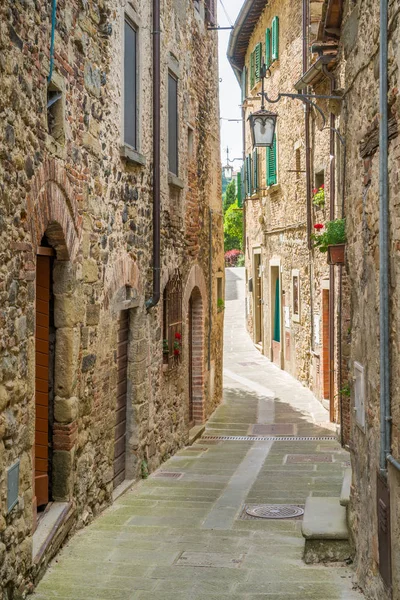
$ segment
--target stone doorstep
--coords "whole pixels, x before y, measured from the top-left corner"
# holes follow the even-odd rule
[[[342,486],[340,497],[340,505],[344,507],[348,506],[350,499],[351,488],[352,476],[352,471],[351,466],[350,468],[346,468]]]
[[[32,559],[34,570],[34,578],[37,583],[49,562],[56,554],[67,536],[73,524],[74,506],[72,502],[53,502],[49,509],[40,521],[36,530],[33,536]]]
[[[302,534],[306,539],[333,540],[348,540],[349,536],[346,519],[346,509],[339,503],[339,498],[333,497],[308,497],[306,501],[304,517],[302,525]]]
[[[302,525],[302,533],[305,538],[304,558],[305,564],[310,564],[324,562],[343,562],[352,555],[346,518],[346,508],[340,504],[339,498],[333,497],[310,497],[306,500],[304,517]]]

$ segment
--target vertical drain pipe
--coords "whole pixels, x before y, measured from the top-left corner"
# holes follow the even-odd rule
[[[52,5],[51,28],[50,56],[50,64],[48,77],[47,80],[49,84],[52,79],[54,63],[54,50],[55,40],[56,18],[57,0],[53,0]]]
[[[212,322],[212,284],[213,280],[212,275],[213,261],[212,242],[213,236],[213,232],[212,228],[213,224],[212,220],[213,218],[213,212],[211,208],[209,208],[209,316],[208,339],[208,370],[210,373],[211,367],[211,344]]]
[[[149,310],[158,304],[160,297],[160,118],[161,106],[160,91],[161,78],[160,73],[161,33],[160,0],[153,0],[153,266],[153,288],[152,297],[146,301],[146,309]]]
[[[310,315],[311,319],[310,328],[311,337],[310,342],[310,349],[313,350],[314,346],[314,322],[313,299],[313,285],[312,250],[311,236],[312,230],[311,184],[311,155],[310,132],[310,106],[307,102],[305,105],[305,138],[306,178],[306,199],[307,221],[307,245],[309,253],[309,274],[310,296]],[[302,50],[303,54],[303,73],[307,72],[308,64],[308,0],[303,0],[302,7],[303,19],[302,24],[303,46]],[[303,92],[307,92],[306,87]]]

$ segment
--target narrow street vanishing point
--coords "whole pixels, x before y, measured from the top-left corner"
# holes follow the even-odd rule
[[[37,588],[34,600],[289,600],[360,600],[364,597],[353,588],[352,570],[344,566],[304,565],[303,558],[305,541],[301,533],[302,519],[270,520],[248,516],[245,509],[271,504],[304,506],[307,498],[332,497],[338,502],[349,457],[335,439],[327,412],[309,391],[257,353],[245,329],[244,316],[244,269],[227,269],[226,293],[224,376],[224,401],[209,421],[202,438],[179,452],[146,480],[125,494],[90,526],[76,535],[60,553]],[[248,434],[260,433],[263,438],[285,431],[296,434],[292,441],[252,441]]]

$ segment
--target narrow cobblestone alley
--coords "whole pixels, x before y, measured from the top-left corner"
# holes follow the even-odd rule
[[[353,589],[351,569],[343,566],[306,566],[302,560],[304,544],[300,529],[302,520],[272,520],[244,518],[244,506],[260,503],[304,505],[307,496],[339,496],[348,456],[335,441],[290,441],[212,440],[219,436],[245,436],[265,430],[265,425],[276,424],[276,434],[303,436],[333,436],[327,413],[309,392],[288,375],[273,366],[255,350],[244,328],[244,269],[227,270],[225,338],[225,401],[209,422],[203,437],[191,447],[182,450],[155,473],[125,494],[89,527],[79,532],[65,547],[46,574],[35,593],[35,600],[112,600],[234,600],[333,599],[354,600],[363,596]],[[296,464],[287,459],[288,454],[330,455],[333,462]]]

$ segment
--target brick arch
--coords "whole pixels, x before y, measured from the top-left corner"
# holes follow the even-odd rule
[[[205,277],[203,271],[199,265],[195,264],[191,269],[187,279],[184,290],[183,299],[183,308],[185,315],[188,310],[189,300],[193,290],[196,286],[198,288],[204,304],[205,310],[208,304],[207,299],[207,289]]]
[[[139,292],[140,290],[140,276],[138,267],[135,261],[128,256],[124,256],[117,259],[112,265],[106,276],[105,283],[105,289],[104,304],[107,309],[112,303],[113,299],[120,289],[128,287]]]
[[[74,260],[77,254],[82,227],[82,219],[79,213],[74,190],[63,166],[54,159],[48,159],[43,164],[32,180],[30,193],[27,199],[27,213],[33,242],[35,249],[39,246],[45,233],[50,243],[56,251],[58,260]]]
[[[204,422],[205,418],[205,349],[204,345],[205,341],[205,319],[208,304],[206,283],[203,271],[200,266],[196,264],[192,268],[188,276],[183,297],[183,313],[185,316],[185,347],[189,348],[190,338],[192,339],[192,365],[189,360],[187,367],[192,370],[192,390],[188,389],[188,399],[192,401],[193,418],[196,425]],[[193,328],[190,336],[190,326]],[[192,314],[190,319],[190,309]]]

